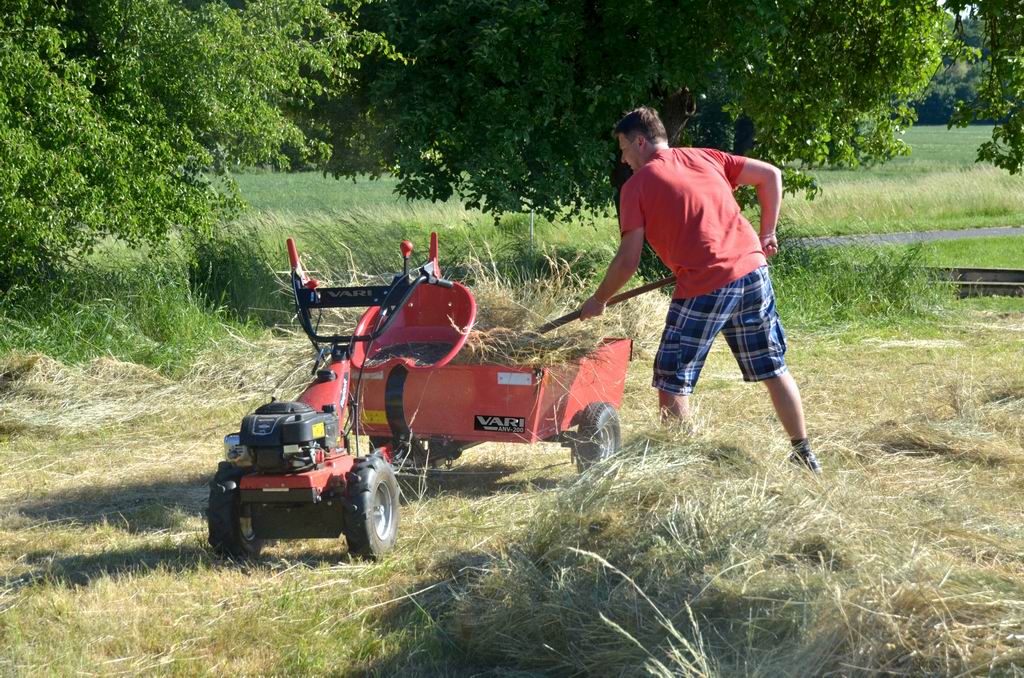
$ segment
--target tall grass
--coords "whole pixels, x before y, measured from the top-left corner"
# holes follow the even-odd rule
[[[951,286],[940,282],[923,265],[923,255],[920,247],[897,248],[874,248],[858,246],[828,247],[809,247],[793,240],[784,240],[780,246],[780,252],[772,261],[772,279],[778,295],[780,315],[794,325],[810,328],[821,328],[843,324],[885,325],[908,320],[925,321],[936,316],[954,303],[954,292]]]
[[[297,237],[306,267],[322,278],[338,285],[379,281],[402,267],[397,244],[406,237],[415,241],[414,263],[426,258],[428,227],[411,228],[400,222],[375,223],[357,213],[295,223],[270,214],[227,226],[208,240],[178,244],[158,254],[135,254],[114,250],[39,287],[12,289],[0,301],[0,318],[9,329],[0,337],[0,352],[15,349],[41,352],[73,363],[103,354],[171,371],[182,369],[208,344],[232,332],[253,336],[274,325],[290,326],[294,310],[287,284],[286,235]],[[930,317],[953,300],[951,290],[932,281],[921,267],[920,249],[807,248],[790,241],[771,265],[783,320],[796,327],[822,328],[837,323],[883,324]],[[515,287],[569,272],[579,282],[579,295],[562,300],[562,313],[572,309],[599,281],[614,252],[614,242],[597,236],[590,224],[565,224],[560,243],[531,245],[518,231],[518,226],[492,222],[472,228],[453,226],[441,232],[441,265],[446,274],[472,285],[480,271],[490,270]]]
[[[105,354],[169,370],[183,369],[202,346],[230,332],[259,333],[264,328],[290,324],[293,311],[285,283],[287,264],[284,239],[296,236],[308,267],[336,282],[365,281],[400,269],[398,242],[409,238],[418,246],[413,261],[424,259],[430,230],[441,233],[441,266],[451,275],[473,284],[471,261],[486,261],[508,281],[525,283],[554,274],[554,268],[570,261],[574,275],[592,289],[612,257],[617,241],[613,218],[592,214],[582,221],[535,220],[531,243],[529,215],[507,215],[498,221],[453,201],[440,204],[404,201],[392,195],[393,181],[351,184],[312,174],[261,174],[239,176],[242,191],[255,209],[203,242],[179,242],[165,251],[131,252],[115,247],[46,283],[7,291],[0,300],[1,351],[20,349],[43,352],[64,360],[78,361]],[[916,153],[883,166],[856,171],[819,172],[825,193],[813,202],[791,197],[785,201],[783,233],[838,233],[969,226],[1024,221],[1024,182],[992,168],[972,164],[973,148],[987,130],[915,129],[907,137]],[[906,319],[926,319],[951,300],[947,288],[933,285],[918,268],[925,261],[917,249],[801,249],[789,241],[773,264],[773,277],[779,293],[781,314],[790,326],[820,328],[832,323],[894,324]],[[999,260],[1013,266],[1016,239]],[[985,265],[985,252],[972,256],[972,265]],[[956,264],[956,256],[944,256],[945,265]]]
[[[16,349],[43,353],[66,361],[79,362],[98,356],[108,356],[174,371],[183,369],[214,340],[233,332],[245,334],[250,328],[190,286],[185,260],[172,253],[138,258],[125,256],[120,259],[97,261],[88,266],[69,268],[59,278],[8,290],[0,299],[0,322],[5,327],[0,336],[0,354]]]
[[[783,204],[783,214],[801,235],[857,234],[1024,225],[1024,179],[991,166],[979,165],[932,172],[908,172],[903,175],[873,174],[869,171],[825,173],[822,178],[823,192],[811,202],[797,197],[787,198]]]

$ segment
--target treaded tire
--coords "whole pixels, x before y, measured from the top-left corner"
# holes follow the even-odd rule
[[[365,457],[357,459],[353,468],[347,476],[346,496],[348,500],[346,510],[344,532],[350,553],[360,557],[374,559],[390,551],[396,543],[400,517],[400,490],[392,467],[378,452]]]
[[[207,510],[208,532],[208,542],[216,553],[222,556],[237,560],[248,560],[258,558],[263,547],[263,540],[255,538],[251,531],[251,523],[248,523],[248,530],[244,527],[238,486],[244,472],[228,462],[220,462],[217,472],[209,486],[210,490]]]
[[[578,471],[582,473],[593,465],[618,453],[621,448],[621,435],[618,414],[614,407],[608,403],[596,402],[588,405],[579,415],[579,425],[577,431],[572,437],[571,449]]]

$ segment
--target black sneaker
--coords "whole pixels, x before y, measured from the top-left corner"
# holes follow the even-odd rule
[[[803,466],[819,476],[822,472],[822,467],[816,456],[811,450],[806,440],[803,440],[793,444],[793,451],[789,457],[789,461],[795,464]]]

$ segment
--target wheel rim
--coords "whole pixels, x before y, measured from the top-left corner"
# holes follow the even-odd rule
[[[240,511],[239,520],[239,532],[242,539],[247,542],[255,541],[255,533],[252,524],[251,514],[249,510],[244,509]]]
[[[386,540],[390,535],[393,528],[394,514],[393,498],[390,489],[386,483],[380,483],[375,493],[373,507],[371,512],[372,526],[375,533],[380,540]]]
[[[599,429],[597,436],[598,450],[598,460],[604,460],[611,456],[614,450],[613,436],[612,431],[610,426],[605,426]]]

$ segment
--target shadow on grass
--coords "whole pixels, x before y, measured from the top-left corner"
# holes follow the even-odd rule
[[[442,469],[404,470],[399,475],[399,480],[404,496],[409,500],[414,500],[444,495],[449,495],[466,498],[482,497],[502,493],[517,493],[533,489],[551,489],[559,485],[559,480],[547,477],[509,478],[525,471],[525,467],[499,462],[460,464],[452,469]]]
[[[197,544],[192,545],[141,546],[85,555],[65,555],[58,551],[40,550],[31,551],[25,554],[24,561],[32,566],[32,570],[17,576],[5,578],[4,585],[9,589],[35,584],[41,582],[69,587],[87,586],[95,579],[102,577],[117,577],[125,575],[141,575],[157,569],[163,572],[182,573],[194,571],[209,560],[209,553]]]
[[[25,503],[8,507],[9,513],[19,515],[35,523],[70,523],[82,525],[107,524],[121,526],[129,533],[142,533],[178,528],[187,518],[204,515],[212,473],[114,486],[88,487],[46,495]],[[410,470],[400,474],[399,479],[407,502],[442,495],[452,495],[469,498],[557,487],[559,480],[548,477],[509,478],[524,471],[523,467],[502,463],[461,464],[453,469]]]
[[[203,515],[207,499],[209,475],[194,474],[183,478],[158,480],[140,483],[130,483],[118,486],[88,487],[48,495],[24,504],[11,507],[12,511],[35,522],[92,525],[106,524],[123,526],[129,533],[144,533],[177,528],[188,518]]]
[[[479,552],[463,552],[454,555],[444,563],[438,565],[439,574],[429,581],[419,581],[413,589],[403,591],[409,598],[382,613],[374,621],[386,634],[397,634],[405,640],[393,647],[392,652],[367,665],[366,676],[405,676],[412,678],[435,676],[459,677],[466,676],[501,676],[505,678],[550,675],[521,670],[511,664],[501,665],[491,657],[483,658],[472,654],[460,634],[462,627],[449,619],[457,604],[457,598],[492,560],[492,556]],[[413,633],[407,633],[411,629],[418,629]]]
[[[638,597],[630,613],[625,615],[620,601],[617,616],[613,602],[623,596],[613,576],[601,585],[583,584],[563,590],[538,588],[490,592],[494,600],[466,603],[466,597],[480,596],[476,584],[494,558],[485,554],[468,552],[454,556],[446,567],[449,578],[438,577],[403,592],[408,598],[371,621],[385,633],[401,639],[389,653],[368,666],[366,676],[488,676],[517,677],[557,675],[593,675],[593,668],[574,656],[574,646],[595,642],[583,628],[573,627],[583,616],[606,614],[644,644],[633,652],[626,642],[620,648],[619,663],[606,665],[606,674],[641,675],[650,648],[663,649],[679,643],[660,621],[659,614]],[[783,656],[782,665],[798,657],[805,618],[801,606],[787,603],[808,593],[798,585],[781,585],[750,594],[683,578],[673,590],[661,590],[654,600],[689,641],[696,644],[695,628],[703,635],[701,655],[727,675],[743,675],[746,660],[774,667],[766,675],[787,675],[774,665],[773,652]],[[806,558],[818,562],[818,545],[794,544],[794,561]],[[489,604],[506,609],[507,614],[486,618],[473,613]],[[514,626],[535,619],[550,630],[550,635]],[[517,637],[522,632],[521,644],[511,641],[496,647],[488,644],[486,637]],[[564,628],[551,622],[555,606],[564,608]],[[667,649],[660,659],[683,675],[694,675],[673,664]],[[788,675],[809,675],[814,671],[797,669]],[[496,628],[502,616],[510,625]],[[692,619],[683,611],[692,610]]]
[[[129,534],[150,535],[171,531],[179,531],[198,518],[204,521],[210,475],[193,474],[177,479],[162,479],[116,486],[88,487],[48,494],[26,502],[8,507],[5,517],[11,530],[57,527],[83,528],[103,526],[118,528]],[[158,567],[173,572],[183,572],[194,569],[203,563],[235,568],[270,566],[281,557],[314,569],[343,562],[358,564],[363,561],[348,554],[344,538],[271,542],[261,559],[253,563],[241,563],[218,558],[202,545],[205,540],[205,529],[197,539],[181,546],[142,546],[92,555],[76,555],[65,549],[40,548],[26,553],[24,563],[31,568],[29,572],[6,580],[8,586],[20,587],[41,580],[54,581],[67,585],[80,586],[99,576],[144,572]],[[468,498],[556,487],[558,481],[551,478],[509,478],[524,471],[521,466],[499,463],[474,463],[458,465],[455,470],[433,469],[421,475],[413,474],[400,477],[406,503],[433,497],[451,495]]]

